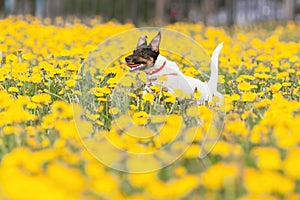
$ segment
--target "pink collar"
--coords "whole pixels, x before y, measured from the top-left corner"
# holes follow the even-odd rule
[[[160,71],[164,68],[166,64],[166,59],[163,64],[161,65],[163,66],[161,66],[157,69],[151,72],[151,76],[152,75],[159,72]]]

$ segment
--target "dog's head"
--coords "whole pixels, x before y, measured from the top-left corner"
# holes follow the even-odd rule
[[[141,36],[138,41],[137,46],[133,52],[134,53],[130,55],[125,58],[126,63],[125,64],[130,67],[130,71],[133,72],[139,70],[143,70],[151,68],[154,64],[159,54],[159,46],[161,38],[161,34],[159,31],[158,33],[152,40],[148,46],[147,43],[147,36]]]

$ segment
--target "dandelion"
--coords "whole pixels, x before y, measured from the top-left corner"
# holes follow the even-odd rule
[[[125,76],[125,77],[121,79],[120,84],[126,87],[130,87],[131,85],[135,83],[135,81],[132,77],[128,76]]]
[[[272,92],[272,93],[276,93],[276,92],[280,91],[280,90],[282,86],[280,83],[275,83],[275,84],[270,86],[270,88]]]
[[[138,106],[131,104],[130,106],[130,110],[136,111],[138,108]]]
[[[51,101],[51,97],[50,95],[45,93],[41,93],[41,94],[34,95],[31,99],[34,103],[49,104]]]
[[[127,134],[135,138],[140,139],[144,139],[149,138],[155,136],[155,133],[151,130],[143,126],[132,126],[126,130],[126,134]],[[133,120],[135,124],[140,125],[145,125],[143,124],[147,122],[145,122],[139,119],[138,121]],[[139,150],[138,150],[134,152],[137,152],[138,154]]]
[[[280,168],[281,162],[280,153],[277,149],[273,148],[261,147],[260,148],[256,148],[251,151],[251,153],[252,155],[257,157],[257,164],[261,169],[272,170],[276,170]]]
[[[248,91],[252,89],[253,88],[255,88],[247,82],[243,82],[238,85],[238,89],[244,91]]]
[[[115,107],[111,108],[110,107],[109,112],[110,114],[115,115],[119,113],[119,108]]]
[[[182,90],[178,88],[176,89],[174,89],[173,93],[174,91],[174,96],[178,98],[186,98],[186,95],[183,90]]]
[[[296,167],[299,166],[300,162],[298,158],[297,157],[298,154],[299,156],[300,150],[299,148],[289,150],[287,158],[284,160],[283,164],[284,172],[290,176],[299,179],[300,177],[300,172],[299,168]]]
[[[186,170],[183,166],[180,166],[174,169],[174,174],[181,177],[182,176],[186,175],[187,171]]]
[[[132,119],[135,124],[140,125],[145,125],[148,121],[150,118],[150,117],[146,112],[142,111],[138,112],[135,112]]]
[[[233,94],[231,97],[231,98],[233,101],[237,101],[240,100],[240,95],[238,94]]]
[[[198,108],[196,107],[189,107],[187,110],[187,115],[191,117],[194,117],[199,115]]]
[[[117,85],[118,80],[115,78],[110,78],[107,82],[107,83],[109,86],[110,87],[115,87],[116,83]]]
[[[167,97],[164,101],[167,103],[174,103],[176,100],[175,96],[171,95]]]
[[[196,158],[200,153],[200,149],[201,149],[199,145],[193,144],[191,145],[190,145],[186,151],[185,150],[184,156],[188,158]]]
[[[13,92],[18,93],[19,91],[20,90],[16,87],[9,87],[8,90],[8,92]]]
[[[219,75],[218,77],[218,81],[220,84],[224,84],[225,82],[225,76],[223,75]]]
[[[67,70],[72,72],[76,72],[78,69],[78,67],[74,64],[70,64],[67,66]]]
[[[203,172],[201,179],[202,179],[203,183],[207,188],[214,189],[218,189],[222,188],[226,184],[225,180],[231,179],[235,179],[237,175],[237,168],[235,165],[231,164],[218,163],[214,165],[210,167],[210,168]]]
[[[294,55],[295,56],[291,56],[289,60],[291,61],[289,62],[297,62],[299,60],[298,56]]]
[[[13,54],[10,54],[6,56],[6,59],[10,62],[15,62],[19,59],[18,58],[17,56]]]
[[[284,87],[290,87],[291,86],[291,82],[283,82],[281,85]]]
[[[252,102],[256,99],[257,95],[257,94],[250,92],[247,92],[243,93],[242,97],[242,101],[245,102]]]
[[[70,88],[75,86],[76,82],[77,81],[73,79],[69,79],[71,80],[68,80],[65,82],[66,86]]]
[[[151,93],[145,93],[147,94],[143,95],[143,100],[147,102],[154,103],[154,95]]]
[[[202,95],[200,91],[195,91],[194,94],[194,98],[196,99],[200,99],[201,95]]]
[[[34,109],[41,108],[41,105],[36,103],[30,102],[29,102],[26,107],[28,108],[26,109]]]
[[[11,134],[15,133],[16,129],[14,127],[10,126],[6,126],[3,128],[3,132],[9,135],[10,134]]]
[[[271,100],[269,99],[262,99],[261,101],[254,104],[254,108],[259,108],[257,109],[261,108],[264,108],[270,105]]]

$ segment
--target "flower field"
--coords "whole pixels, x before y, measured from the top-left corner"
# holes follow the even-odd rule
[[[205,105],[190,105],[188,101],[178,102],[177,97],[183,98],[185,94],[179,91],[174,95],[158,87],[150,88],[156,92],[142,95],[143,89],[134,76],[143,78],[142,72],[128,74],[128,68],[120,63],[126,53],[117,45],[99,51],[111,51],[122,56],[113,59],[109,67],[99,66],[94,70],[87,72],[90,52],[99,49],[98,44],[115,35],[134,28],[133,24],[101,23],[96,17],[82,22],[76,18],[70,18],[67,22],[60,18],[40,20],[30,16],[24,17],[9,17],[0,21],[0,125],[0,199],[208,199],[242,200],[271,199],[300,199],[300,70],[300,25],[290,22],[285,25],[273,24],[259,25],[242,29],[235,27],[230,29],[209,27],[199,24],[178,23],[165,26],[166,29],[175,30],[192,38],[211,54],[214,48],[223,40],[224,46],[219,59],[219,81],[224,98],[224,104],[220,107],[215,107],[211,104]],[[212,123],[212,115],[219,112],[226,113],[220,137],[213,136],[219,141],[210,144],[208,149],[203,148],[206,133]],[[189,55],[182,57],[161,51],[176,60],[184,74],[206,80],[204,73],[209,73],[209,68],[204,67],[199,73],[189,62]],[[155,156],[150,156],[143,160],[132,157],[126,158],[103,142],[105,138],[119,148],[132,153],[146,153],[153,152],[166,146],[175,139],[170,149]],[[130,173],[120,172],[118,167],[108,167],[113,163],[124,164],[127,172],[136,171],[146,173]],[[173,42],[181,51],[188,52],[191,47],[187,45]],[[113,97],[117,97],[129,103],[129,108],[117,104]],[[178,157],[173,163],[164,167],[164,163],[171,160],[169,153]],[[203,160],[197,157],[206,149],[207,155]],[[93,85],[84,88],[88,83],[82,84],[86,79]],[[136,43],[137,37],[132,42],[129,37],[127,43]],[[161,81],[165,81],[165,77],[160,77]],[[202,94],[195,93],[195,98]],[[204,56],[204,61],[210,58]],[[197,126],[200,119],[201,126]]]

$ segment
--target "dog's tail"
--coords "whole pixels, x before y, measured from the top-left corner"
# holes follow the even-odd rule
[[[210,78],[208,82],[208,85],[211,92],[213,96],[217,96],[218,97],[220,101],[219,103],[221,103],[223,98],[222,94],[217,91],[218,75],[218,60],[220,52],[223,46],[223,42],[222,41],[214,50],[211,59],[211,71]]]

